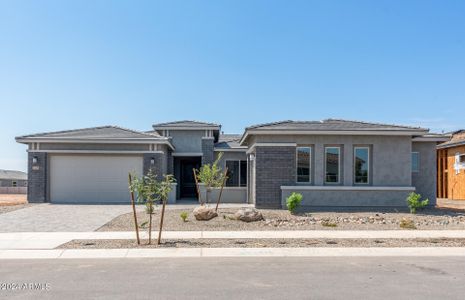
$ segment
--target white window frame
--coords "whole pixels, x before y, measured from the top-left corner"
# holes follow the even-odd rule
[[[18,185],[16,180],[13,180],[12,183],[12,187],[17,187]]]
[[[297,147],[296,148],[296,177],[295,179],[296,183],[304,184],[305,183],[312,183],[312,159],[313,153],[312,146],[299,146]],[[298,152],[299,148],[308,148],[310,156],[309,157],[309,180],[307,181],[298,181]]]
[[[339,146],[325,146],[324,149],[325,154],[324,155],[325,159],[324,160],[324,183],[330,185],[336,185],[341,183],[340,177],[341,175],[341,147]],[[329,148],[334,148],[338,149],[338,171],[337,182],[328,182],[327,179],[327,169],[326,171],[327,165],[327,149],[331,149]]]
[[[370,174],[371,162],[370,158],[371,154],[371,151],[369,146],[354,146],[353,157],[353,181],[354,185],[369,185],[370,183]],[[368,162],[367,160],[368,166],[367,179],[367,183],[357,183],[356,180],[356,171],[355,167],[356,159],[356,150],[358,149],[366,149],[368,152]]]
[[[227,162],[230,161],[237,161],[238,163],[238,185],[236,186],[228,186],[226,185],[227,181],[227,179],[225,183],[225,187],[235,187],[246,188],[248,185],[248,171],[246,174],[246,184],[245,186],[241,186],[241,161],[245,161],[247,164],[247,160],[239,159],[228,159],[226,160],[225,161],[225,169],[227,166]]]
[[[411,164],[412,169],[411,172],[414,173],[419,173],[420,167],[420,153],[417,151],[412,151],[411,154],[411,161],[412,159]],[[418,163],[417,166],[418,169],[416,170],[413,169],[413,155],[416,154],[417,154]]]

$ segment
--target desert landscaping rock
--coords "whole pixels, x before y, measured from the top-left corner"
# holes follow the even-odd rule
[[[152,241],[152,245],[147,245],[147,241],[142,239],[142,245],[137,245],[136,240],[74,240],[61,245],[56,249],[112,249],[135,248],[261,248],[318,247],[465,247],[465,239],[339,239],[335,240],[331,239],[199,239],[191,240],[167,239],[162,241],[161,245],[156,245],[156,240]]]
[[[212,219],[218,216],[218,215],[214,208],[209,207],[205,205],[201,205],[203,206],[196,207],[193,211],[193,213],[197,221],[207,221]]]
[[[196,220],[192,218],[187,222],[183,222],[179,216],[182,211],[192,212],[185,209],[170,209],[165,212],[164,230],[177,231],[218,231],[225,230],[229,231],[246,230],[368,230],[406,230],[399,227],[402,219],[411,219],[414,223],[417,230],[442,230],[465,229],[465,212],[434,209],[424,210],[414,215],[406,212],[315,212],[293,215],[285,210],[257,209],[263,216],[264,220],[253,222],[242,222],[235,219],[234,215],[238,209],[230,208],[224,208],[220,207],[218,211],[219,217],[206,222]],[[133,231],[133,225],[132,212],[118,217],[101,227],[98,231]],[[141,210],[138,215],[140,225],[148,220],[148,216]],[[159,220],[160,210],[155,210],[154,216],[155,220]],[[336,227],[323,226],[322,223],[335,223]],[[153,229],[157,228],[159,222],[155,221]]]
[[[0,214],[6,213],[21,209],[31,206],[31,204],[19,204],[17,205],[0,205]]]
[[[245,222],[254,222],[263,220],[263,216],[261,212],[256,209],[252,208],[245,208],[238,210],[234,215],[235,219],[238,220]]]

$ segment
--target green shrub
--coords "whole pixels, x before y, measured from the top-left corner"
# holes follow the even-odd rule
[[[406,200],[408,206],[410,210],[410,213],[415,214],[417,210],[417,209],[421,209],[428,205],[429,201],[429,199],[426,199],[421,201],[421,195],[413,192],[411,193],[410,193]]]
[[[187,212],[182,212],[181,211],[180,216],[183,221],[183,222],[187,222],[188,214]]]
[[[293,192],[286,200],[287,209],[292,213],[296,212],[295,211],[300,205],[303,197],[302,194]]]
[[[409,219],[404,219],[406,218],[402,219],[400,223],[400,227],[404,229],[416,229],[416,227],[413,220]]]

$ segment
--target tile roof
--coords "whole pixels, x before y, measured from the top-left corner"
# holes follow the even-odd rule
[[[460,130],[453,132],[450,140],[439,145],[438,144],[438,148],[448,148],[458,146],[465,145],[465,130]]]
[[[246,130],[282,130],[325,131],[358,131],[356,130],[364,131],[368,130],[369,131],[385,130],[394,131],[409,131],[411,130],[428,131],[428,129],[417,127],[388,124],[374,123],[369,122],[335,119],[326,119],[321,121],[296,121],[288,120],[276,122],[254,125],[246,128]]]
[[[27,173],[21,171],[9,170],[0,170],[0,179],[15,180],[27,180]]]
[[[220,134],[219,138],[217,143],[215,143],[215,148],[224,149],[238,148],[238,147],[242,148],[239,143],[240,140],[242,135],[240,134]]]
[[[177,127],[202,127],[200,128],[207,127],[221,127],[221,125],[219,124],[205,122],[189,120],[180,120],[182,121],[177,121],[162,123],[155,124],[154,123],[153,128],[157,128],[170,127],[170,128]]]
[[[160,135],[156,133],[146,133],[128,129],[117,126],[108,125],[110,126],[106,126],[87,128],[70,130],[53,132],[40,133],[29,135],[22,136],[15,138],[18,139],[49,138],[56,139],[65,138],[72,139],[70,138],[81,139],[109,139],[113,138],[120,139],[126,139],[130,138],[134,139],[141,138],[145,139],[150,138],[160,138]]]

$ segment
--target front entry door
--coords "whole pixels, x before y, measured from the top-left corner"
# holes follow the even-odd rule
[[[180,180],[181,178],[180,187],[180,198],[197,198],[197,194],[195,181],[193,173],[193,169],[200,169],[200,159],[190,159],[188,160],[181,160],[181,173]]]

